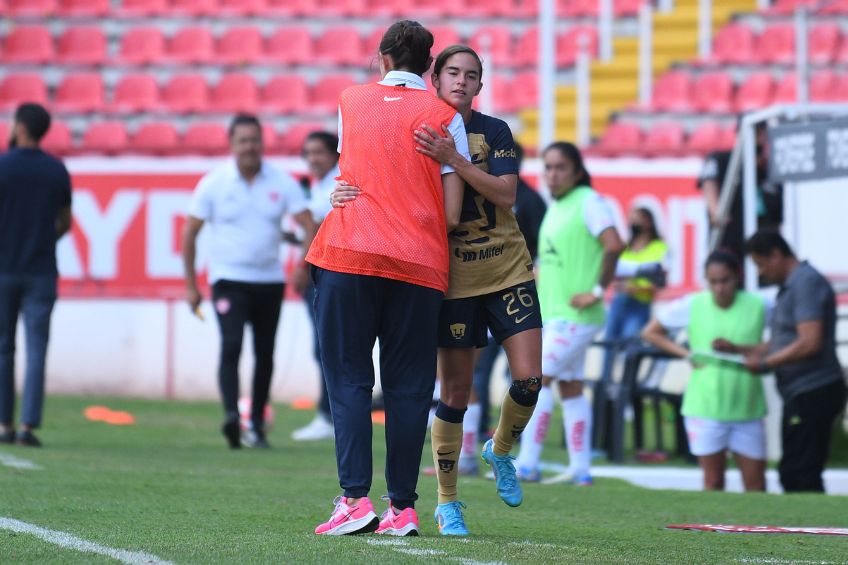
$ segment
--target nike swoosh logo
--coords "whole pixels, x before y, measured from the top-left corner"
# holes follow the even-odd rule
[[[532,313],[528,313],[528,314],[520,318],[518,317],[515,318],[515,323],[518,324],[519,324],[525,320],[532,315]]]
[[[437,450],[437,455],[440,456],[444,456],[455,453],[455,451],[441,452]]]
[[[386,102],[390,102],[395,101],[402,100],[402,97],[392,97],[384,96],[384,101]]]

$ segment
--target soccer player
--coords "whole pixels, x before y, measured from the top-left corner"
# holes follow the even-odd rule
[[[448,286],[448,256],[447,233],[458,223],[462,201],[462,181],[454,171],[415,151],[413,132],[423,124],[449,129],[461,153],[467,157],[467,141],[461,115],[427,91],[422,76],[432,64],[433,35],[417,22],[401,21],[390,26],[380,41],[378,58],[383,79],[379,83],[347,88],[340,97],[340,178],[362,190],[359,199],[328,213],[306,258],[312,265],[316,292],[314,304],[323,366],[335,430],[339,483],[344,491],[328,521],[316,527],[315,534],[336,535],[372,532],[393,535],[417,535],[419,525],[414,506],[428,411],[435,383],[438,310]],[[381,377],[386,414],[386,477],[390,507],[379,521],[368,498],[372,477],[371,395],[374,382],[372,348],[379,337]]]
[[[463,417],[469,402],[475,358],[475,349],[486,346],[488,329],[506,351],[514,381],[504,399],[499,424],[493,438],[484,445],[483,458],[494,469],[498,494],[510,507],[521,504],[523,497],[509,452],[532,415],[541,385],[541,317],[534,279],[532,260],[512,210],[515,201],[518,170],[515,147],[511,133],[504,121],[472,110],[473,99],[482,89],[482,64],[477,54],[469,47],[456,45],[443,50],[436,59],[432,80],[439,96],[458,110],[465,123],[471,160],[467,160],[454,146],[454,140],[445,133],[426,126],[416,130],[417,151],[453,168],[465,182],[460,225],[449,235],[450,285],[439,315],[439,361],[441,380],[441,396],[431,430],[432,450],[439,487],[435,518],[442,535],[468,535],[457,493],[457,476],[461,451],[475,446],[463,446]],[[342,203],[357,195],[354,187],[338,187],[336,197]]]
[[[724,362],[703,355],[694,358],[696,362],[683,397],[682,411],[692,453],[696,456],[703,471],[704,490],[724,490],[727,450],[732,453],[741,472],[746,491],[761,491],[765,489],[766,442],[764,422],[766,407],[761,380],[741,365]],[[750,346],[761,342],[765,321],[765,308],[763,298],[739,289],[740,261],[729,251],[716,251],[709,256],[705,265],[705,276],[710,290],[684,296],[661,310],[642,332],[643,339],[669,354],[688,359],[693,353],[709,352],[724,342]],[[686,329],[689,343],[689,348],[670,339],[667,331]]]
[[[540,480],[538,465],[553,406],[552,382],[557,379],[562,403],[564,424],[570,464],[567,480],[580,486],[593,484],[590,473],[592,413],[589,404],[583,394],[584,363],[586,351],[604,324],[605,314],[603,300],[605,290],[615,276],[617,259],[625,247],[615,228],[613,216],[605,200],[591,188],[591,179],[578,149],[570,142],[554,142],[543,152],[544,178],[554,200],[549,207],[541,228],[539,243],[539,297],[544,321],[542,370],[543,386],[536,409],[523,437],[517,463],[522,480]]]

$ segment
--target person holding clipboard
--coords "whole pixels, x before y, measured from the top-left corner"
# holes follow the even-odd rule
[[[692,454],[696,456],[704,472],[704,490],[724,490],[728,450],[741,471],[745,491],[765,491],[766,441],[764,422],[766,406],[761,379],[745,368],[743,357],[722,353],[724,343],[755,344],[761,342],[767,311],[763,299],[739,288],[740,262],[731,252],[720,250],[710,254],[704,267],[708,290],[684,296],[658,312],[642,332],[642,338],[664,352],[691,360],[693,368],[683,399],[682,411]],[[671,339],[668,332],[685,329],[688,337],[688,347]]]

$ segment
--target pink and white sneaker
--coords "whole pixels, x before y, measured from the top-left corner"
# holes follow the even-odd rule
[[[380,522],[368,497],[361,497],[354,506],[349,506],[347,498],[340,496],[334,499],[335,508],[329,520],[316,527],[315,534],[324,535],[350,535],[375,532]]]
[[[396,515],[389,500],[389,508],[382,514],[379,525],[376,531],[377,534],[395,536],[419,536],[419,521],[416,511],[412,508],[406,508]]]

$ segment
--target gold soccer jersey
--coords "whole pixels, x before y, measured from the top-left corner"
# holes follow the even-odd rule
[[[466,183],[459,226],[449,234],[450,272],[447,299],[465,298],[487,294],[534,279],[532,260],[512,209],[505,210],[494,205]],[[498,176],[518,173],[514,143],[510,130],[504,121],[473,111],[471,120],[466,125],[469,148],[473,164],[485,172]]]

